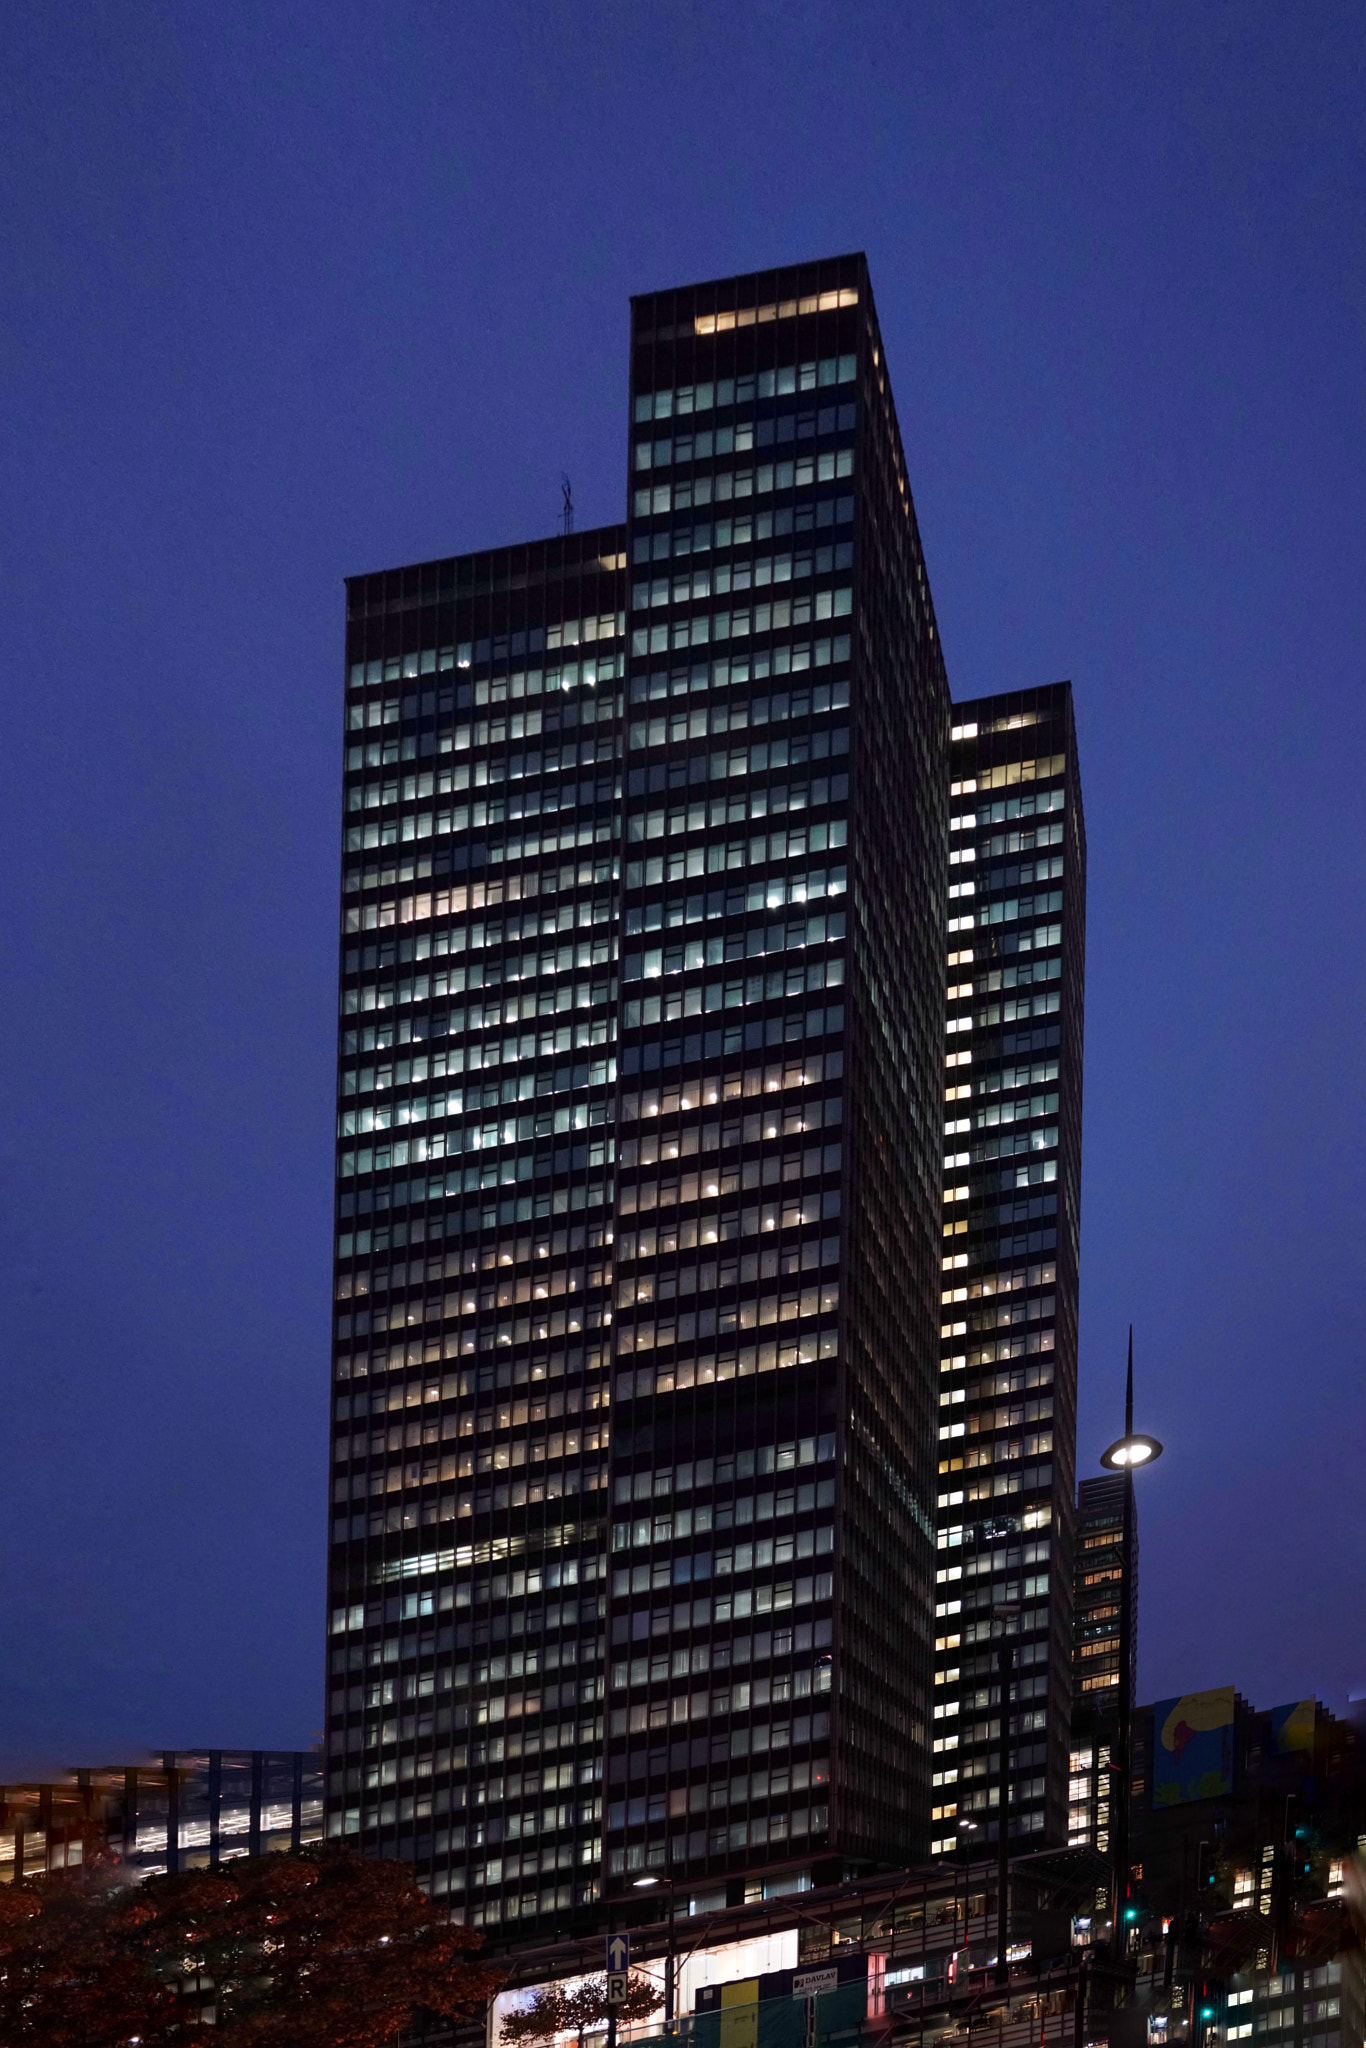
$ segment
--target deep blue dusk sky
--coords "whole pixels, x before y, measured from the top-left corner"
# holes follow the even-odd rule
[[[11,10],[0,60],[4,771],[3,1500],[0,1522],[0,1774],[175,1745],[307,1743],[320,1721],[343,574],[551,531],[567,469],[583,525],[623,515],[628,294],[861,246],[868,251],[951,680],[959,697],[1070,676],[1076,687],[1090,847],[1080,1469],[1118,1429],[1126,1322],[1135,1321],[1140,1421],[1170,1447],[1142,1488],[1141,1694],[1232,1682],[1260,1704],[1366,1689],[1362,861],[1366,741],[1366,17],[1359,5],[802,4],[521,4],[45,5]]]

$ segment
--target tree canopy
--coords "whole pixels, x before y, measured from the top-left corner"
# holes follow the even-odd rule
[[[606,1978],[587,1978],[572,1992],[555,1983],[541,1988],[522,2010],[506,2015],[502,2022],[502,2039],[529,2047],[553,2040],[557,2035],[572,2032],[581,2038],[586,2031],[602,2026],[609,2016]],[[633,1974],[628,1983],[626,1997],[614,2006],[619,2024],[636,2023],[651,2016],[663,2002],[659,1990],[645,1978]]]
[[[383,2048],[424,2013],[456,2020],[477,2011],[500,1986],[501,1972],[470,1959],[482,1937],[449,1922],[446,1912],[423,1893],[405,1864],[369,1860],[342,1846],[330,1844],[293,1853],[266,1855],[129,1885],[111,1863],[94,1857],[80,1868],[0,1887],[0,2041],[12,2048],[179,2048],[212,2019],[216,2048]]]

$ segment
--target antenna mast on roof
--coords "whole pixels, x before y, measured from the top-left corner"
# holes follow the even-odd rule
[[[561,485],[562,491],[561,531],[566,537],[574,532],[574,509],[571,482],[567,474],[562,473]]]

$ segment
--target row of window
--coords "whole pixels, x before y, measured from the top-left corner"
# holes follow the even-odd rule
[[[837,1049],[825,1054],[815,1052],[784,1061],[775,1061],[661,1086],[646,1087],[642,1092],[628,1091],[621,1097],[621,1122],[687,1112],[701,1105],[708,1106],[741,1098],[803,1088],[843,1076],[843,1050]]]
[[[1019,1189],[1054,1182],[1057,1177],[1057,1160],[1047,1160],[986,1177],[973,1186],[962,1185],[945,1189],[945,1202],[992,1200],[998,1191]],[[953,1232],[945,1231],[944,1235],[957,1234],[956,1227]]]
[[[625,672],[625,651],[603,652],[542,668],[522,670],[395,699],[368,698],[349,703],[344,728],[348,734],[401,724],[420,729],[427,739],[434,719],[469,710],[543,696],[552,700],[545,712],[546,730],[566,729],[613,715],[613,695],[604,689],[605,702],[599,707],[593,695],[578,698],[580,688],[595,694],[599,686],[621,681]],[[405,740],[404,758],[411,758],[411,748]],[[385,758],[394,758],[387,746]]]
[[[1045,1126],[986,1141],[967,1150],[945,1154],[945,1169],[950,1170],[1025,1153],[1051,1150],[1057,1147],[1059,1137],[1058,1126]],[[990,1178],[983,1185],[991,1185]]]
[[[645,1179],[621,1188],[618,1213],[623,1217],[660,1208],[686,1205],[777,1182],[811,1178],[839,1172],[842,1162],[842,1145],[835,1143],[809,1147],[786,1155],[772,1154],[766,1162],[753,1158],[733,1167],[714,1167],[695,1172]]]
[[[507,741],[566,733],[581,727],[615,723],[616,703],[610,696],[602,701],[589,698],[580,703],[560,703],[444,728],[396,734],[383,739],[353,742],[346,748],[345,771],[349,776],[366,767],[392,766],[422,757],[472,751],[476,753],[506,745]],[[546,757],[548,767],[574,765],[574,743],[566,742],[557,758]],[[592,743],[585,741],[581,759],[593,759]]]
[[[1056,1334],[1050,1329],[1024,1336],[1015,1336],[984,1345],[970,1351],[941,1359],[941,1373],[945,1374],[972,1369],[979,1365],[1013,1360],[1053,1352]],[[1026,1384],[1036,1384],[1028,1376],[1032,1369],[1026,1366],[1012,1369],[1026,1373]],[[1049,1379],[1042,1383],[1051,1383],[1051,1363],[1047,1368]]]
[[[847,677],[813,687],[724,701],[632,723],[629,729],[630,751],[666,744],[676,745],[694,738],[722,735],[790,720],[795,721],[846,708],[850,702]]]
[[[474,965],[344,988],[340,1013],[345,1017],[417,1004],[481,989],[494,992],[487,1001],[456,1010],[399,1021],[399,1043],[421,1042],[429,1036],[461,1036],[502,1025],[555,1018],[573,1010],[592,1009],[600,1013],[593,1020],[573,1026],[572,1039],[563,1035],[566,1026],[554,1032],[465,1046],[467,1071],[573,1048],[605,1047],[615,1035],[614,1021],[607,1009],[607,982],[567,981],[566,975],[609,965],[609,940],[575,947],[573,968],[561,967],[558,958],[541,970],[541,956],[502,955]],[[505,985],[515,989],[524,977],[528,980],[540,979],[542,986],[523,994],[502,994]]]
[[[609,1484],[606,1465],[578,1465],[582,1452],[575,1451],[563,1467],[497,1483],[476,1492],[448,1493],[427,1503],[433,1512],[423,1518],[428,1526],[549,1501],[571,1500],[601,1492]],[[487,1452],[454,1455],[338,1477],[333,1483],[332,1500],[338,1504],[433,1487],[453,1481],[473,1480],[477,1465],[481,1475],[504,1468]],[[526,1465],[526,1442],[512,1445],[512,1466]],[[545,1448],[543,1442],[532,1446],[538,1453]]]
[[[847,400],[844,404],[790,410],[763,418],[738,418],[733,424],[673,433],[666,436],[639,436],[632,445],[633,468],[637,474],[716,459],[854,431],[856,424],[856,403]]]
[[[626,862],[624,880],[626,891],[746,868],[834,850],[847,845],[847,819],[834,820],[726,842],[719,842]],[[774,877],[774,886],[782,886],[782,878]],[[627,911],[627,932],[632,929]]]
[[[961,1421],[942,1426],[938,1432],[940,1442],[1026,1426],[1045,1420],[1051,1420],[1053,1415],[1053,1400],[1050,1395],[1041,1398],[980,1410]]]
[[[1053,1283],[1056,1279],[1056,1263],[1051,1261],[1026,1267],[983,1274],[970,1284],[943,1291],[940,1302],[946,1306],[952,1303],[993,1297]],[[1046,1099],[1056,1109],[1056,1097]]]
[[[815,592],[814,596],[775,600],[754,606],[710,614],[696,614],[685,620],[632,629],[632,656],[644,656],[685,646],[695,647],[723,641],[780,632],[850,615],[852,607],[852,586],[840,586]],[[812,662],[791,661],[791,669],[810,667]],[[772,673],[789,672],[775,662]]]
[[[581,1102],[479,1125],[448,1123],[444,1132],[433,1132],[411,1149],[403,1163],[454,1157],[464,1153],[489,1150],[605,1125],[611,1105],[604,1100],[591,1104]],[[345,1137],[419,1124],[428,1121],[429,1099],[416,1096],[400,1104],[372,1106],[343,1110],[338,1117],[338,1135]],[[446,1107],[451,1098],[439,1096],[430,1099],[430,1120],[459,1116],[459,1109]]]
[[[991,839],[982,841],[979,846],[950,850],[950,867],[974,864],[977,860],[1035,850],[1063,843],[1066,829],[1061,821],[1030,830],[994,835]]]
[[[779,875],[735,887],[671,898],[655,897],[648,902],[628,907],[622,921],[626,938],[650,931],[721,918],[738,918],[765,909],[771,910],[844,894],[847,887],[847,865],[815,869],[786,876]]]
[[[348,812],[412,803],[467,790],[569,771],[581,766],[614,761],[616,741],[607,737],[570,743],[562,748],[510,753],[440,771],[428,770],[405,777],[351,784],[347,792],[346,808]]]
[[[752,1283],[781,1276],[788,1277],[839,1261],[839,1238],[835,1237],[778,1244],[735,1258],[667,1269],[620,1281],[617,1294],[618,1306],[647,1305]],[[667,1248],[658,1253],[641,1249],[639,1257],[668,1256]],[[659,1233],[642,1232],[640,1238],[653,1240]]]
[[[622,954],[620,979],[623,985],[740,962],[844,940],[847,914],[836,910],[782,923],[750,926],[708,938],[699,938],[668,947],[656,947]],[[722,1001],[719,985],[703,1004],[684,1014],[700,1014],[704,1010],[733,1006],[730,1000]],[[809,987],[838,985],[844,976],[830,974],[830,962],[822,979],[804,984]],[[630,1027],[629,1004],[625,1021]]]
[[[486,1321],[480,1330],[442,1332],[434,1326],[428,1336],[421,1325],[441,1323],[445,1303],[440,1299],[408,1301],[403,1316],[388,1315],[389,1330],[402,1329],[409,1340],[367,1351],[339,1352],[334,1361],[335,1376],[341,1381],[426,1365],[430,1371],[442,1362],[483,1352],[489,1362],[469,1369],[471,1387],[477,1374],[480,1392],[492,1389],[495,1368],[490,1353],[601,1329],[611,1320],[601,1305],[585,1305],[572,1285],[567,1306],[557,1309],[538,1303],[534,1314],[492,1324]],[[498,1371],[501,1384],[540,1382],[568,1371],[572,1375],[602,1363],[597,1346],[565,1348],[559,1345],[534,1357],[503,1362]],[[497,1221],[512,1222],[514,1209],[523,1220],[530,1215],[534,1200],[529,1195],[454,1219],[454,1226],[487,1231]],[[606,1206],[609,1191],[601,1181],[554,1190],[555,1213]],[[387,1389],[390,1396],[433,1399],[444,1382],[432,1379],[425,1384],[401,1382]],[[445,1186],[444,1179],[416,1183],[423,1198],[438,1199]],[[491,1313],[493,1288],[480,1292],[480,1314]],[[355,1335],[364,1334],[365,1316],[357,1316]],[[553,1200],[549,1194],[534,1199],[537,1209]]]
[[[634,422],[680,417],[740,404],[854,382],[857,361],[853,354],[822,359],[741,376],[635,394],[633,414]],[[737,325],[735,314],[701,317],[696,325],[699,333]],[[857,292],[849,289],[824,295],[832,305],[856,305]],[[796,314],[797,302],[762,309],[769,319]],[[817,310],[814,299],[809,310]]]
[[[616,1502],[650,1499],[769,1474],[785,1472],[834,1459],[835,1439],[833,1433],[750,1448],[668,1467],[651,1468],[617,1478],[612,1496]]]
[[[615,880],[618,864],[604,849],[599,858],[523,874],[494,874],[468,886],[467,909],[515,901],[526,895],[581,889]],[[349,864],[345,870],[344,889],[347,894],[429,879],[433,870],[430,857],[398,859],[390,854],[387,864]],[[516,855],[501,848],[495,858],[521,858],[521,841],[515,841]],[[538,840],[532,852],[559,850],[548,843],[543,849]],[[565,847],[578,844],[577,830],[565,840]],[[591,825],[584,845],[593,844]]]
[[[779,1814],[708,1831],[698,1831],[675,1837],[674,1862],[690,1863],[714,1856],[810,1838],[823,1839],[829,1826],[828,1807],[796,1808],[789,1814]],[[642,1842],[609,1851],[608,1868],[612,1875],[662,1863],[664,1859],[663,1843],[651,1845]]]
[[[549,1155],[513,1154],[505,1151],[480,1165],[448,1169],[439,1185],[427,1184],[425,1191],[428,1200],[513,1186],[555,1172],[580,1174],[584,1168],[609,1165],[610,1142],[599,1140],[565,1149],[565,1159],[552,1161]],[[444,1159],[447,1149],[443,1134],[428,1138],[425,1134],[377,1146],[338,1150],[337,1177],[344,1179],[376,1173],[384,1174],[395,1168]]]
[[[792,1289],[782,1294],[761,1295],[740,1304],[680,1313],[654,1321],[638,1318],[619,1328],[617,1349],[620,1355],[689,1343],[695,1338],[707,1338],[835,1313],[839,1303],[839,1285],[832,1280],[819,1287]],[[733,1270],[721,1268],[718,1291],[725,1292],[737,1284]],[[709,1269],[704,1266],[697,1275],[703,1282],[708,1278]],[[679,1295],[686,1298],[689,1289],[680,1285]],[[685,1280],[692,1278],[687,1272],[679,1277]]]
[[[680,809],[631,812],[626,819],[626,836],[629,844],[746,820],[844,803],[848,796],[848,774],[844,773],[755,790],[739,796],[692,803]]]
[[[538,898],[542,899],[532,912],[487,927],[490,943],[496,943],[499,931],[510,937],[549,932],[561,932],[607,919],[612,914],[610,897],[571,896],[556,904],[555,895],[604,887],[616,879],[616,862],[605,861],[541,874],[534,870],[522,874],[435,889],[345,908],[343,930],[348,933],[390,928],[447,916],[464,916],[479,910]],[[384,879],[392,886],[392,874]]]
[[[688,604],[709,598],[829,575],[852,567],[852,542],[845,542],[794,555],[790,553],[695,568],[691,572],[635,583],[632,595],[632,608],[635,613],[663,606]]]
[[[344,1429],[335,1437],[334,1460],[381,1454],[479,1435],[488,1437],[509,1429],[528,1431],[587,1412],[591,1415],[605,1405],[602,1388],[577,1386],[551,1395],[543,1386],[534,1397],[511,1398],[493,1407],[419,1411],[421,1419],[401,1421],[376,1431],[372,1425],[349,1436]],[[543,1434],[533,1440],[541,1446],[537,1455],[556,1459],[606,1447],[610,1436],[606,1421],[583,1425],[572,1423],[548,1437]],[[370,1402],[363,1393],[337,1402],[338,1419],[361,1421],[372,1409],[376,1420],[386,1415],[388,1397],[381,1391]],[[510,1463],[506,1445],[495,1453],[494,1467],[502,1469]],[[443,1385],[454,1395],[456,1375],[448,1375]],[[465,1385],[470,1376],[461,1374],[458,1383]]]
[[[1051,1319],[1055,1310],[1055,1296],[1041,1295],[1030,1300],[1010,1303],[974,1313],[964,1320],[942,1328],[940,1336],[947,1337],[962,1335],[969,1331],[976,1333],[1018,1325],[1035,1319]]]
[[[844,986],[844,962],[842,957],[805,965],[799,964],[738,980],[680,989],[668,995],[627,1001],[622,1008],[622,1028],[631,1030],[754,1005],[765,1004]],[[623,1053],[622,1072],[630,1071]]]
[[[835,1481],[829,1479],[794,1487],[786,1491],[768,1491],[741,1496],[723,1502],[705,1503],[613,1524],[612,1547],[614,1552],[688,1539],[696,1535],[734,1530],[765,1521],[783,1520],[833,1506]],[[750,1568],[743,1560],[750,1547],[742,1545],[735,1553],[737,1571]],[[831,1537],[828,1530],[823,1543],[818,1529],[816,1554],[830,1547]],[[706,1576],[694,1563],[693,1579]],[[774,1561],[771,1556],[756,1558],[760,1565]],[[725,1575],[718,1563],[717,1575]]]
[[[994,989],[999,990],[1034,986],[1061,978],[1061,957],[1052,958],[996,972],[978,978],[983,990]],[[990,1027],[1002,1021],[1033,1014],[1042,1015],[1057,1007],[1057,1003],[1048,1003],[1041,1008],[1015,1005],[990,1005],[987,1009],[959,1013],[947,1019],[946,1030],[950,1035]]]
[[[975,777],[953,782],[950,786],[951,798],[974,795],[1019,784],[1050,780],[1063,775],[1067,763],[1064,753],[1008,762],[982,771]],[[1018,812],[1011,808],[1009,800],[1002,800],[1006,807],[998,813],[995,804],[978,810],[972,817],[976,823],[996,822],[1000,819],[1031,815],[1030,811],[1022,807]],[[1042,808],[1055,808],[1059,806],[1050,805]]]
[[[601,806],[620,794],[619,781],[607,781],[529,786],[507,797],[481,801],[446,812],[419,812],[345,827],[344,842],[347,852],[425,840],[437,836],[461,835],[469,830],[575,811],[579,804]],[[474,848],[474,864],[519,861],[546,852],[603,843],[615,836],[609,822],[591,820],[587,823],[558,823],[554,831],[505,838]],[[457,870],[470,864],[470,849],[459,849],[450,857]],[[384,785],[383,804],[398,803],[392,785]]]
[[[1036,817],[1045,811],[1061,811],[1067,802],[1060,788],[1046,788],[1026,797],[1009,797],[998,803],[983,803],[979,809],[948,818],[949,831],[972,831],[984,825],[1000,825],[1013,817]]]
[[[983,1537],[982,1525],[944,1525],[937,1531],[936,1540],[937,1549],[943,1551],[974,1544]],[[1026,1536],[1050,1526],[1052,1519],[1051,1503],[1041,1503],[1029,1507],[1018,1519],[1019,1530]],[[1010,1564],[1012,1569],[1017,1559],[1016,1552],[1011,1551]]]
[[[482,1243],[477,1249],[473,1264],[467,1258],[463,1271],[486,1270],[568,1252],[599,1249],[612,1241],[611,1226],[600,1224],[569,1226],[567,1240],[563,1230],[539,1224],[536,1237]],[[438,1208],[429,1215],[339,1234],[336,1253],[339,1260],[370,1254],[402,1249],[406,1245],[439,1244],[443,1237],[461,1237],[465,1219],[457,1212],[445,1216]],[[396,1284],[402,1284],[403,1266],[398,1266]],[[473,1391],[473,1382],[467,1389],[462,1380],[460,1392]],[[423,1393],[415,1391],[411,1399],[419,1401]],[[436,1392],[426,1392],[426,1399],[437,1398]],[[382,1284],[382,1275],[377,1276],[376,1285]],[[530,1215],[517,1220],[531,1222]]]
[[[1062,877],[1064,870],[1064,856],[1057,855],[1035,861],[996,867],[984,874],[979,873],[975,880],[950,886],[950,897],[969,897],[975,895],[989,895],[997,891]]]
[[[749,649],[712,662],[636,674],[631,684],[632,704],[686,696],[713,686],[724,687],[832,666],[841,667],[849,661],[851,635],[843,633],[809,642],[799,641]],[[691,648],[691,622],[686,617],[667,627],[650,628],[650,652],[679,651]],[[699,624],[699,644],[707,638]]]
[[[850,478],[853,474],[853,445],[764,464],[749,468],[698,475],[689,481],[635,489],[632,502],[635,519],[665,516],[672,512],[744,500],[783,491],[808,489],[815,484]]]
[[[796,1195],[742,1211],[681,1219],[663,1226],[623,1231],[617,1240],[616,1264],[667,1256],[702,1245],[729,1243],[762,1233],[782,1233],[839,1216],[840,1202],[838,1189],[821,1194]],[[790,1263],[795,1251],[780,1235],[771,1260],[767,1251],[757,1254],[759,1276],[771,1278],[775,1272],[795,1270]],[[821,1240],[821,1263],[838,1260],[838,1239]],[[649,1282],[663,1292],[668,1284],[667,1275]],[[804,1244],[802,1258],[808,1254]]]
[[[946,1101],[968,1100],[977,1095],[1004,1093],[1058,1079],[1060,1065],[1056,1059],[1044,1059],[1018,1065],[977,1071],[974,1082],[958,1083],[946,1093]]]
[[[354,690],[396,680],[407,679],[521,657],[528,654],[608,640],[620,635],[624,628],[624,615],[610,613],[461,642],[455,641],[398,656],[390,656],[351,664],[348,676],[349,687]]]
[[[724,1354],[707,1353],[615,1374],[616,1400],[643,1399],[699,1386],[709,1386],[767,1371],[791,1369],[796,1366],[838,1356],[838,1333],[833,1326],[816,1331],[808,1330],[778,1341],[739,1347]],[[704,1326],[715,1319],[713,1312],[679,1314],[676,1324],[649,1325],[622,1335],[685,1345],[708,1333]]]
[[[615,1079],[615,1058],[607,1057],[488,1081],[472,1083],[463,1090],[463,1107],[467,1111],[542,1098],[546,1096],[609,1086]],[[340,1070],[340,1092],[344,1096],[407,1086],[464,1072],[464,1047],[457,1047],[445,1052],[420,1055],[375,1066],[346,1067]],[[367,1027],[349,1051],[373,1049],[375,1027]],[[461,1112],[462,1091],[450,1091],[445,1098],[450,1113]],[[403,1121],[396,1108],[396,1120]]]
[[[988,1105],[971,1116],[949,1118],[945,1124],[945,1136],[950,1137],[972,1131],[998,1127],[1058,1113],[1059,1095],[1053,1092],[1018,1098],[1006,1103]]]
[[[478,1451],[462,1449],[443,1458],[430,1476],[441,1480],[473,1476],[477,1473],[511,1469],[524,1464],[577,1458],[607,1447],[608,1427],[600,1425],[522,1436],[512,1443],[492,1444]],[[406,1436],[403,1424],[389,1429],[338,1436],[334,1445],[334,1463],[345,1463],[352,1459],[397,1460],[415,1450],[428,1447]],[[493,1428],[487,1411],[481,1414],[469,1411],[445,1414],[439,1428],[434,1420],[424,1426],[428,1442],[433,1445],[440,1439],[448,1443],[474,1435],[476,1424],[487,1432]]]
[[[612,1802],[607,1809],[607,1830],[618,1831],[690,1812],[699,1812],[716,1807],[737,1806],[783,1796],[827,1783],[829,1771],[828,1759],[734,1776],[728,1783],[675,1788],[667,1793],[641,1795],[630,1800]]]
[[[990,1550],[964,1564],[946,1565],[936,1572],[936,1585],[954,1584],[965,1578],[988,1576],[1001,1582],[1000,1602],[1015,1603],[1047,1591],[1047,1576],[1022,1582],[1018,1580],[1006,1582],[1004,1574],[1017,1573],[1031,1566],[1048,1565],[1051,1560],[1050,1542],[1043,1540]],[[1034,1587],[1035,1593],[1024,1590],[1025,1586]]]
[[[685,558],[695,554],[742,548],[780,538],[850,524],[853,518],[853,496],[849,494],[822,498],[813,505],[795,505],[679,526],[639,534],[633,539],[633,564]],[[850,566],[851,557],[837,566]]]
[[[433,1329],[429,1339],[432,1363],[475,1353],[607,1328],[613,1318],[606,1300],[584,1302],[582,1291],[571,1286],[563,1290],[569,1298],[565,1307],[550,1307],[550,1302],[560,1291],[554,1274],[543,1284],[524,1276],[515,1289],[523,1301],[529,1292],[534,1306],[529,1316],[491,1326],[487,1319],[505,1304],[510,1290],[503,1288],[402,1298],[385,1307],[363,1309],[337,1318],[338,1339],[405,1330],[421,1331],[423,1326],[484,1318],[483,1330]]]
[[[553,937],[588,928],[593,919],[566,923],[563,934],[555,932],[553,912],[540,919],[533,916],[491,924],[461,922],[396,940],[390,939],[345,949],[341,968],[345,976],[458,955],[466,951],[499,951],[537,934],[538,922],[551,927],[542,936]],[[530,955],[474,964],[467,970],[456,969],[431,994],[456,993],[498,982],[561,975],[595,965],[605,965],[612,953],[611,930],[592,943],[568,943]],[[602,925],[612,926],[611,915],[600,918]]]
[[[975,914],[970,913],[948,918],[948,929],[950,933],[960,930],[985,929],[989,927],[1061,912],[1063,903],[1062,890],[1055,890],[1032,897],[1009,898],[982,904]]]

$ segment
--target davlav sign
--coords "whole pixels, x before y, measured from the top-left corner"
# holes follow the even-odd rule
[[[793,1975],[792,1983],[792,1995],[794,1999],[811,1998],[831,1991],[837,1988],[839,1977],[838,1967],[834,1965]]]

